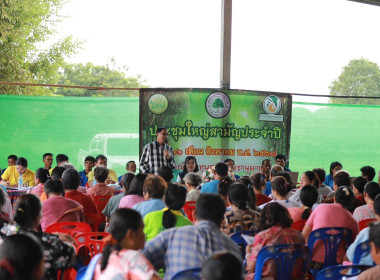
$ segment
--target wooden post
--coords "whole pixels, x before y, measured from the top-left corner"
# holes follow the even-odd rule
[[[232,15],[232,0],[222,0],[222,5],[221,28],[221,54],[220,77],[220,88],[226,89],[230,89],[230,80],[231,58],[231,37]]]

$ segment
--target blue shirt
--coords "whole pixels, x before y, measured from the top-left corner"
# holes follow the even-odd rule
[[[218,187],[219,180],[215,180],[208,182],[203,185],[201,189],[201,193],[213,193],[218,194],[217,185]]]
[[[332,190],[333,188],[333,176],[330,174],[329,173],[326,177],[325,181],[322,183],[325,184],[327,186],[329,186]]]
[[[133,209],[139,212],[144,219],[144,217],[145,215],[151,212],[156,211],[162,210],[165,206],[163,199],[152,199],[144,201],[143,201],[137,204],[133,207]]]
[[[355,251],[358,245],[361,243],[369,240],[369,227],[367,227],[360,231],[355,240],[349,247],[346,252],[347,258],[352,262],[354,258]],[[364,265],[368,265],[373,266],[374,264],[370,253],[366,255],[365,255],[360,259],[360,263],[358,264]]]
[[[85,170],[84,170],[80,172],[79,171],[80,179],[80,186],[85,186],[88,181],[88,178],[85,172]]]
[[[263,191],[264,194],[268,196],[272,193],[271,184],[271,183],[269,180],[266,184],[266,186],[264,190]]]
[[[143,252],[149,261],[154,265],[157,270],[161,268],[166,268],[164,280],[170,280],[178,272],[185,269],[196,267],[201,267],[207,257],[216,251],[223,250],[230,250],[235,252],[236,254],[241,255],[240,251],[236,244],[226,235],[222,233],[217,225],[211,221],[201,220],[198,224],[176,228],[169,229],[159,234],[145,245]]]

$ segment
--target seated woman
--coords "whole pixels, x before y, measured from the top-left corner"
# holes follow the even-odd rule
[[[260,215],[257,211],[251,210],[248,206],[248,189],[246,185],[242,183],[238,182],[231,185],[228,192],[228,200],[231,206],[231,210],[226,212],[225,216],[225,220],[222,226],[222,230],[225,234],[229,235],[233,233],[238,231],[249,230],[257,230],[259,226],[259,219]]]
[[[350,229],[352,233],[352,240],[354,240],[359,230],[358,225],[351,213],[347,209],[353,204],[354,195],[351,189],[347,186],[338,187],[335,197],[335,204],[320,204],[312,213],[306,223],[302,232],[303,236],[307,240],[311,232],[319,228],[334,227],[341,227]],[[325,250],[323,243],[314,246],[312,260],[312,269],[319,269],[323,266]],[[338,263],[342,263],[345,252],[342,242],[342,246],[338,249],[337,260]]]
[[[185,184],[184,179],[185,175],[191,172],[197,173],[198,171],[199,173],[199,166],[198,166],[196,158],[193,156],[187,156],[185,159],[184,167],[182,172],[179,173],[176,179],[176,182],[181,184],[183,185]]]
[[[95,269],[94,280],[111,279],[128,279],[145,280],[150,279],[154,280],[161,279],[156,272],[151,264],[139,250],[144,248],[145,238],[143,230],[144,226],[141,216],[137,211],[127,208],[119,209],[112,215],[109,229],[111,234],[109,238],[105,238],[106,246],[104,247],[100,263],[97,264]]]
[[[244,176],[240,176],[237,180],[237,182],[243,183],[247,188],[248,192],[247,202],[248,206],[251,210],[257,211],[257,205],[256,196],[252,186],[250,177],[246,175],[242,175]]]
[[[316,181],[315,183],[319,193],[322,197],[322,198],[326,198],[332,191],[332,189],[328,186],[326,186],[323,182],[325,181],[326,177],[326,171],[321,168],[315,168],[314,167],[313,172],[315,175]]]
[[[316,187],[312,185],[306,185],[301,189],[300,194],[300,200],[302,204],[299,208],[288,208],[290,214],[293,221],[294,222],[301,220],[305,220],[309,218],[310,214],[311,214],[313,205],[316,203],[319,195],[318,191]]]
[[[105,183],[108,177],[109,173],[109,169],[106,168],[108,167],[99,166],[94,169],[94,177],[97,183],[96,185],[92,187],[87,190],[87,194],[94,196],[113,196],[116,190],[112,187],[108,187],[106,183]]]
[[[39,197],[40,197],[44,190],[44,185],[46,182],[50,177],[49,170],[48,170],[44,168],[40,168],[36,170],[35,177],[35,182],[36,186],[29,192],[33,194],[34,194]]]
[[[291,191],[291,185],[289,185],[284,177],[280,176],[276,176],[271,182],[272,194],[274,196],[274,200],[268,203],[276,202],[280,203],[282,205],[287,208],[296,207],[300,207],[300,203],[294,201],[287,198],[287,194]],[[262,207],[266,205],[261,205],[261,209]]]
[[[145,223],[144,231],[147,241],[152,239],[161,232],[167,229],[174,227],[179,227],[188,225],[192,225],[192,222],[181,214],[180,210],[183,206],[185,202],[186,196],[186,190],[184,187],[169,183],[164,195],[165,208],[161,210],[148,213],[144,218],[144,225]]]
[[[16,235],[5,237],[0,247],[0,279],[25,280],[40,280],[44,275],[44,257],[41,244],[37,239],[31,236],[20,234],[21,235]]]
[[[365,185],[364,190],[364,198],[367,204],[364,205],[356,208],[354,211],[353,216],[354,218],[358,223],[363,220],[370,219],[375,219],[376,215],[374,209],[374,201],[378,194],[380,194],[380,187],[378,183],[374,182],[369,182]],[[365,179],[361,177],[359,177],[355,179],[360,179]]]
[[[361,273],[357,279],[360,280],[379,279],[380,277],[380,224],[376,223],[371,226],[369,232],[369,237],[371,248],[371,255],[376,265],[376,266],[373,267]]]
[[[24,194],[19,197],[15,207],[15,216],[14,218],[15,224],[5,224],[0,231],[0,235],[3,239],[6,236],[17,234],[32,234],[40,240],[42,244],[44,252],[44,279],[56,279],[57,270],[64,270],[69,267],[71,260],[75,253],[74,241],[70,235],[58,233],[57,235],[36,231],[40,223],[41,213],[41,203],[39,198],[32,194]]]
[[[311,171],[306,171],[301,175],[300,184],[300,189],[299,187],[296,191],[289,199],[294,201],[298,203],[301,203],[300,198],[300,192],[304,186],[309,185],[311,185],[316,186],[318,183],[315,173]],[[321,203],[323,199],[323,197],[322,196],[318,194],[318,196],[317,203]]]
[[[217,190],[219,195],[223,200],[225,203],[227,208],[229,205],[229,203],[227,199],[227,195],[230,187],[234,182],[230,177],[223,177],[219,182],[217,186]]]
[[[128,194],[130,185],[132,181],[135,176],[135,174],[130,172],[128,172],[123,175],[122,174],[121,184],[124,191],[124,192],[110,198],[110,199],[105,207],[102,212],[106,217],[106,221],[107,219],[108,221],[111,216],[119,207],[120,202],[123,197]]]
[[[202,181],[201,175],[193,172],[189,172],[191,173],[187,173],[183,179],[188,192],[186,196],[186,201],[196,201],[198,198],[200,194],[200,190],[196,188],[201,185]]]
[[[138,173],[133,179],[129,187],[129,189],[127,193],[120,201],[118,208],[133,208],[136,204],[145,200],[143,196],[143,187],[146,177],[147,179],[147,174],[142,173]]]
[[[342,168],[342,164],[340,162],[334,161],[336,162],[332,162],[330,166],[330,172],[326,177],[325,181],[323,183],[328,186],[332,189],[333,189],[333,185],[334,181],[333,179],[337,171],[341,170]]]
[[[265,246],[279,244],[294,244],[305,245],[305,240],[301,233],[291,228],[292,221],[288,211],[285,207],[278,203],[274,202],[275,203],[268,203],[261,212],[260,223],[260,227],[262,231],[256,234],[253,245],[251,246],[247,246],[248,257],[247,262],[247,270],[249,273],[246,279],[254,279],[254,275],[257,257],[260,250]],[[262,277],[269,277],[267,279],[275,279],[276,273],[272,267],[273,263],[266,263],[263,269]],[[250,249],[253,252],[249,253]]]
[[[363,192],[364,192],[364,188],[367,183],[367,181],[365,178],[361,177],[357,177],[353,182],[353,185],[352,189],[354,193],[355,197],[353,204],[353,211],[358,207],[365,205],[366,203]]]
[[[9,166],[1,176],[1,179],[0,184],[5,186],[8,187],[17,187],[19,178],[21,177],[22,179],[23,186],[35,186],[34,176],[35,178],[34,172],[27,168],[28,166],[28,162],[26,158],[20,157],[16,159],[16,164],[12,166]]]
[[[267,195],[263,194],[263,190],[266,188],[266,184],[265,181],[261,180],[262,178],[261,173],[258,172],[251,176],[251,181],[252,185],[256,198],[256,205],[259,206],[268,202],[271,201],[271,197],[270,199]]]
[[[244,279],[243,276],[243,266],[242,262],[241,257],[234,252],[225,250],[226,251],[217,251],[208,257],[202,265],[202,279],[207,280],[232,280],[230,279],[240,280]]]

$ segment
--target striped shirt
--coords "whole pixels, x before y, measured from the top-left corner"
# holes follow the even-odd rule
[[[160,167],[164,166],[168,166],[173,169],[175,168],[175,163],[173,155],[173,150],[169,145],[165,144],[162,146],[156,141],[146,145],[142,154],[140,161],[140,168],[141,172],[146,174],[150,173],[157,174]],[[164,151],[167,150],[170,152],[171,157],[168,161],[164,156]]]
[[[149,261],[154,265],[156,269],[165,268],[165,280],[172,279],[173,275],[182,270],[194,267],[201,267],[207,257],[216,251],[223,250],[230,250],[240,255],[241,253],[236,244],[226,235],[222,233],[217,225],[210,221],[203,220],[194,226],[187,226],[169,229],[161,233],[146,244],[143,252]]]

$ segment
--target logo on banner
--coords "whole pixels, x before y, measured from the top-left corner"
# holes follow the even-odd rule
[[[231,103],[230,99],[228,95],[222,92],[213,92],[207,97],[206,102],[206,110],[211,117],[216,118],[222,118],[226,116],[229,112],[231,107]]]
[[[162,94],[154,94],[149,98],[148,103],[148,107],[150,111],[154,114],[158,115],[162,114],[167,110],[168,106],[168,100],[166,96]]]
[[[263,110],[264,110],[266,114],[260,114],[259,119],[259,120],[264,121],[271,121],[282,122],[283,120],[283,115],[275,115],[281,110],[282,106],[282,103],[280,98],[276,96],[272,95],[270,95],[265,98],[263,102]]]

